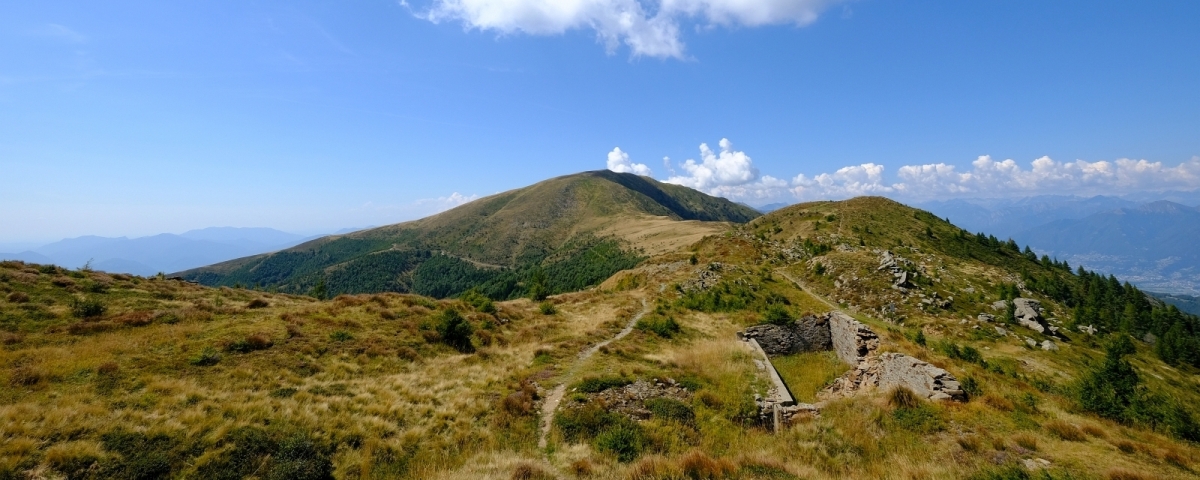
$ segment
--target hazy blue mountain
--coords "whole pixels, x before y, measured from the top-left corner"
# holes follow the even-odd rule
[[[1032,197],[1009,199],[958,199],[921,203],[915,205],[940,217],[947,218],[954,223],[972,232],[983,232],[1005,239],[1036,226],[1059,220],[1076,220],[1101,212],[1136,206],[1137,202],[1115,197],[1103,196],[1089,197],[1045,195]]]
[[[1171,294],[1153,293],[1154,296],[1170,304],[1174,305],[1182,311],[1196,315],[1200,315],[1200,296],[1180,294]]]
[[[1057,220],[1016,233],[1013,238],[1022,244],[1028,244],[1037,251],[1066,260],[1072,264],[1112,274],[1149,290],[1170,293],[1200,293],[1200,248],[1196,248],[1200,235],[1200,209],[1168,201],[1157,201],[1152,203],[1092,214],[1084,218],[1069,220]]]
[[[788,203],[780,202],[778,203],[773,203],[764,205],[757,207],[751,207],[758,211],[765,214],[785,207],[791,205]]]
[[[259,245],[268,247],[303,242],[308,237],[267,228],[209,227],[204,229],[194,230],[182,233],[180,237],[197,240],[236,245]]]
[[[163,234],[137,238],[88,236],[66,239],[23,252],[11,254],[0,254],[0,259],[20,260],[35,263],[52,263],[68,268],[78,268],[90,262],[91,268],[104,271],[148,275],[185,270],[237,258],[285,249],[324,235],[304,236],[267,228],[214,227],[185,232],[181,234]]]

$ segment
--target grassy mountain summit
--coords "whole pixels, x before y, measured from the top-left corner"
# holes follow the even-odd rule
[[[759,215],[752,209],[681,186],[661,183],[649,178],[604,170],[557,177],[526,187],[493,195],[427,218],[339,236],[325,237],[281,252],[239,259],[181,273],[183,277],[208,285],[242,285],[276,289],[283,292],[303,293],[322,288],[329,293],[412,292],[439,297],[453,296],[475,287],[494,299],[527,295],[535,287],[553,293],[576,290],[596,283],[650,255],[674,249],[725,228],[722,222],[744,223]]]

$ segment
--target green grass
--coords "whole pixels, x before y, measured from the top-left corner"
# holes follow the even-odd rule
[[[834,352],[829,351],[810,352],[774,357],[772,363],[797,401],[810,403],[814,401],[817,393],[835,379],[850,369],[849,365],[840,360]]]

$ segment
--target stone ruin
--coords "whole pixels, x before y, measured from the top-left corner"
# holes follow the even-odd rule
[[[752,326],[738,333],[739,338],[749,343],[764,358],[756,361],[760,368],[767,371],[774,385],[768,397],[758,399],[761,418],[776,425],[798,414],[816,414],[824,401],[850,396],[878,389],[887,389],[902,386],[927,399],[936,400],[965,401],[965,394],[956,378],[945,370],[901,353],[877,353],[880,338],[866,325],[841,312],[830,312],[819,316],[806,316],[790,324],[778,325],[771,324]],[[856,367],[840,377],[818,395],[821,402],[815,405],[796,402],[770,362],[770,356],[804,352],[833,350],[840,359]]]

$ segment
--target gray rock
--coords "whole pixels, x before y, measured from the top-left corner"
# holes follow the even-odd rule
[[[994,328],[997,334],[1001,336],[1007,336],[1008,332],[1007,330],[1002,327],[998,326],[994,326]]]
[[[1041,344],[1041,349],[1048,351],[1058,351],[1059,347],[1051,340],[1044,340]]]
[[[1098,330],[1092,325],[1088,325],[1086,326],[1077,326],[1081,333],[1085,333],[1089,335],[1094,335]]]
[[[1007,302],[1002,300],[991,303],[991,309],[1000,311],[1001,310],[1005,310],[1007,307]]]
[[[984,313],[980,313],[977,318],[979,321],[984,322],[994,322],[995,320],[995,316],[990,314]]]
[[[1024,337],[1024,340],[1026,344],[1033,348],[1037,348],[1038,347],[1038,343],[1033,339],[1029,337]]]
[[[885,353],[879,356],[879,363],[877,384],[879,388],[887,389],[899,386],[907,387],[915,393],[923,397],[936,400],[965,399],[965,395],[957,379],[951,374],[945,370],[928,363],[906,355],[895,353]]]
[[[1045,333],[1047,329],[1041,314],[1041,304],[1036,300],[1024,298],[1018,298],[1013,300],[1015,310],[1014,317],[1020,325],[1024,326],[1040,333]]]

